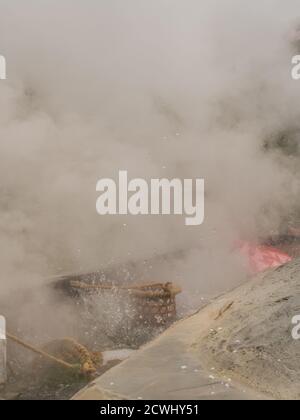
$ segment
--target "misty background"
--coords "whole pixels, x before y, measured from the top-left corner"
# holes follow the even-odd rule
[[[166,264],[155,272],[154,281],[175,281],[192,292],[214,293],[229,289],[244,279],[243,261],[232,251],[234,242],[241,238],[256,241],[279,230],[282,222],[298,209],[298,156],[288,156],[275,149],[267,151],[263,146],[268,139],[290,129],[298,135],[300,103],[300,84],[291,79],[291,59],[293,54],[289,34],[300,17],[298,1],[260,0],[249,1],[235,0],[97,0],[54,0],[36,1],[0,0],[0,52],[7,60],[7,80],[0,83],[0,294],[13,300],[20,289],[27,289],[33,293],[53,275],[94,271],[110,265],[133,261],[146,261],[160,254],[171,254]],[[96,184],[99,178],[117,178],[119,170],[128,170],[130,178],[206,178],[206,216],[204,226],[186,228],[181,217],[99,217],[96,212]],[[172,257],[172,252],[184,250],[183,258]],[[24,317],[30,319],[30,312],[24,303]]]

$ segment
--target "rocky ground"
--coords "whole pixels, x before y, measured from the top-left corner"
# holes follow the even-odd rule
[[[206,366],[213,366],[223,375],[234,377],[240,382],[246,384],[275,398],[284,399],[300,399],[300,343],[292,338],[292,321],[293,317],[300,314],[300,260],[298,259],[287,265],[259,276],[244,286],[226,295],[226,300],[233,305],[207,332],[200,337],[196,338],[193,347]]]

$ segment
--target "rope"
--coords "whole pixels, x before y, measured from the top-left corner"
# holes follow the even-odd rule
[[[7,337],[11,340],[25,348],[63,367],[74,371],[78,371],[83,374],[87,375],[91,375],[96,372],[96,368],[95,363],[93,359],[98,358],[98,362],[102,361],[102,355],[99,353],[95,354],[91,354],[85,347],[78,343],[73,339],[64,339],[67,341],[77,350],[80,356],[80,364],[71,364],[61,359],[56,357],[41,349],[34,346],[11,334],[7,332]]]
[[[69,344],[77,351],[77,352],[80,358],[81,366],[81,370],[86,374],[92,374],[96,372],[96,365],[102,364],[103,360],[101,352],[94,353],[90,352],[87,348],[82,345],[74,340],[73,338],[66,338],[62,341]]]
[[[84,290],[123,290],[127,291],[136,296],[141,297],[163,297],[167,295],[175,296],[182,291],[180,287],[176,286],[171,283],[161,284],[162,283],[152,284],[138,285],[122,286],[99,284],[89,284],[84,282],[78,281],[71,281],[70,283],[71,287]],[[153,290],[154,288],[162,290]],[[152,290],[144,290],[151,288]]]
[[[60,359],[55,357],[44,351],[28,343],[13,335],[9,333],[7,333],[7,337],[11,340],[29,350],[60,365],[64,367],[64,368],[73,369],[78,369],[78,365],[76,365],[70,364]]]

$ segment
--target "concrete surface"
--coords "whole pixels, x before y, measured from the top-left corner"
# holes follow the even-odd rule
[[[259,275],[242,286],[220,297],[191,317],[177,323],[155,340],[141,349],[127,360],[110,370],[88,387],[74,397],[76,399],[102,399],[120,397],[127,399],[193,399],[197,400],[210,399],[263,399],[300,400],[300,346],[299,325],[296,334],[292,334],[295,327],[293,319],[300,316],[300,258],[286,265]]]
[[[216,323],[215,319],[222,310],[228,303],[226,298],[222,298],[217,301],[197,314],[176,324],[155,340],[141,349],[127,360],[106,373],[76,395],[73,399],[82,400],[129,399],[129,400],[148,399],[174,400],[178,399],[189,400],[233,400],[266,399],[267,397],[237,383],[233,383],[232,378],[219,376],[213,366],[204,368],[198,353],[194,351],[193,347],[198,338],[205,332],[210,325]]]

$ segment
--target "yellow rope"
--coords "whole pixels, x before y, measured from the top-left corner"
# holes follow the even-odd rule
[[[71,364],[63,360],[52,355],[47,352],[32,345],[9,333],[7,333],[7,337],[11,340],[29,350],[65,368],[70,369],[74,371],[78,371],[84,374],[88,375],[96,372],[95,362],[92,360],[92,356],[86,348],[78,343],[72,339],[65,339],[69,342],[75,347],[80,355],[80,364]],[[102,361],[100,354],[97,354],[99,361]]]
[[[62,366],[69,369],[78,369],[77,365],[70,364],[62,360],[57,358],[42,350],[28,343],[13,335],[9,333],[7,333],[7,337],[11,340],[29,350]]]
[[[125,286],[119,286],[103,284],[90,284],[80,281],[71,281],[70,285],[75,288],[85,290],[123,290],[127,291],[132,294],[139,297],[163,297],[167,295],[175,296],[182,291],[180,287],[176,286],[171,283],[161,284],[162,283],[154,284],[137,285]],[[161,289],[159,290],[153,290],[154,289]],[[152,290],[146,290],[151,288]]]

